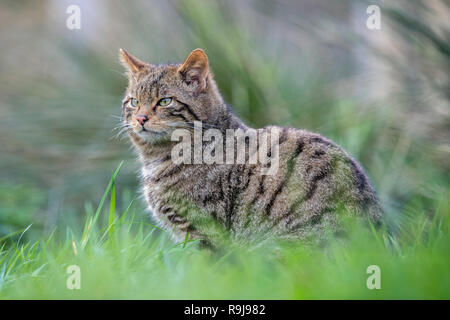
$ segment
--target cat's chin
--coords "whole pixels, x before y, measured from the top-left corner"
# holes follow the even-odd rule
[[[143,130],[138,132],[134,131],[139,137],[139,138],[148,143],[155,143],[167,140],[168,134],[165,132],[160,132],[152,130]]]

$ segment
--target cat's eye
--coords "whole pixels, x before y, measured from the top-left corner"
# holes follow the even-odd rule
[[[165,98],[161,99],[158,103],[158,105],[163,107],[168,105],[172,102],[172,98]]]
[[[137,99],[133,98],[131,98],[130,102],[131,106],[136,107],[138,106],[139,102]]]

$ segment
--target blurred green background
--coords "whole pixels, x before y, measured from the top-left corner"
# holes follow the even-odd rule
[[[396,229],[404,217],[413,219],[419,211],[431,214],[449,189],[450,149],[450,37],[448,1],[329,1],[323,0],[233,1],[19,1],[9,0],[0,3],[0,146],[0,237],[33,224],[26,236],[46,235],[57,226],[73,225],[80,222],[91,203],[97,203],[112,172],[121,160],[126,160],[117,184],[119,206],[126,206],[139,191],[136,175],[138,167],[134,152],[126,139],[115,137],[122,95],[127,84],[118,57],[118,48],[125,48],[142,59],[153,63],[182,62],[193,48],[202,47],[209,56],[211,67],[223,95],[242,119],[251,126],[279,125],[303,128],[323,134],[339,143],[363,164],[380,195],[391,227]],[[369,30],[366,26],[368,4],[379,4],[381,8],[381,30]],[[66,27],[67,7],[75,3],[81,8],[81,29],[70,30]],[[142,201],[138,201],[139,214],[145,215]]]

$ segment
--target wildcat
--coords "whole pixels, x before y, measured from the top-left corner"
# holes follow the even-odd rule
[[[121,49],[120,58],[125,68],[129,81],[122,104],[123,126],[138,153],[142,167],[142,190],[150,210],[160,225],[171,232],[176,239],[198,239],[204,246],[217,247],[228,241],[251,241],[272,238],[320,241],[328,230],[340,230],[339,215],[367,218],[374,223],[381,222],[382,212],[376,194],[361,166],[339,146],[320,135],[303,130],[271,126],[260,129],[249,128],[233,113],[220,94],[208,64],[208,58],[202,49],[193,50],[183,64],[166,64],[156,65],[144,62]],[[274,174],[263,174],[262,170],[267,167],[267,163],[252,163],[248,161],[250,151],[245,151],[245,163],[175,163],[172,150],[178,142],[170,138],[177,128],[194,133],[196,121],[203,123],[202,129],[214,128],[225,134],[226,130],[237,129],[256,134],[278,131],[278,166]],[[208,147],[208,140],[200,145],[203,150]],[[258,139],[256,148],[260,147]]]

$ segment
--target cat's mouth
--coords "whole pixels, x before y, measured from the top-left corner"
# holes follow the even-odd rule
[[[164,134],[164,132],[162,132],[150,129],[143,127],[142,127],[137,133],[141,135],[146,136],[154,135],[159,136]]]
[[[150,134],[161,134],[161,132],[155,131],[150,129],[142,128],[139,133]]]

